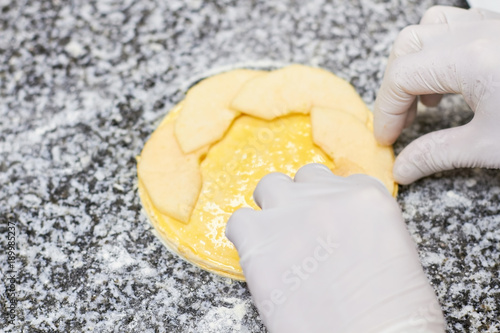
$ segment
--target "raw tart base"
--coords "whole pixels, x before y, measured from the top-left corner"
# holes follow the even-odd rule
[[[151,223],[162,241],[170,250],[191,263],[216,274],[238,280],[244,280],[236,250],[224,235],[225,225],[230,215],[238,208],[248,206],[258,209],[252,199],[252,193],[258,181],[268,172],[279,171],[293,177],[298,168],[305,164],[314,162],[326,164],[335,174],[346,176],[356,173],[366,173],[380,177],[381,172],[391,173],[394,156],[391,148],[375,146],[367,134],[372,132],[371,112],[365,108],[368,112],[361,123],[359,113],[348,114],[343,110],[336,110],[333,118],[328,110],[311,104],[307,112],[281,114],[268,120],[260,119],[237,112],[232,123],[224,134],[223,138],[199,151],[202,183],[198,199],[188,221],[182,222],[173,218],[154,205],[139,171],[139,195]],[[355,122],[354,126],[364,130],[359,148],[363,156],[351,157],[348,149],[332,159],[332,149],[341,147],[339,141],[331,145],[332,137],[321,123],[331,118],[341,122]],[[379,150],[385,160],[391,159],[391,168],[366,168],[355,163],[370,163],[370,152]],[[175,125],[183,106],[177,105],[164,119],[155,132],[159,132],[165,127]],[[384,174],[384,183],[395,197],[397,191],[397,185]],[[337,130],[349,136],[349,131],[339,125]],[[355,94],[347,97],[356,98],[355,102],[359,105],[360,97],[352,90]],[[316,120],[316,134],[311,129],[311,116],[313,125]],[[138,171],[142,158],[138,157]],[[264,75],[258,75],[260,80],[264,79]],[[355,142],[351,149],[357,149]]]

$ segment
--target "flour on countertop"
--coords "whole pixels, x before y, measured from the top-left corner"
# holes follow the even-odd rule
[[[135,159],[151,133],[172,106],[179,102],[191,84],[209,74],[239,66],[273,67],[280,64],[301,63],[325,68],[350,81],[368,105],[372,105],[384,71],[389,50],[400,28],[418,22],[424,11],[435,3],[461,5],[460,0],[346,1],[276,1],[192,0],[10,1],[0,0],[0,185],[0,212],[2,235],[6,235],[6,220],[17,223],[17,321],[14,327],[0,323],[1,331],[85,332],[266,332],[245,284],[224,279],[198,269],[169,253],[151,231],[137,194]],[[400,188],[399,200],[412,237],[416,240],[423,265],[445,311],[449,332],[478,331],[499,332],[500,302],[499,280],[500,244],[500,177],[497,170],[463,170],[444,173]],[[425,109],[394,146],[397,152],[419,135],[443,127],[456,126],[467,121],[472,115],[461,98],[447,96],[439,108]],[[0,252],[0,266],[5,272],[6,252]],[[5,295],[5,284],[1,283],[0,294]]]

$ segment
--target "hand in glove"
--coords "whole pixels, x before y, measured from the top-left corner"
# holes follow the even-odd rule
[[[465,100],[475,113],[473,120],[464,126],[430,133],[416,140],[406,147],[397,158],[394,168],[394,177],[398,183],[407,184],[427,175],[440,171],[461,167],[477,167],[500,168],[500,14],[476,9],[467,10],[451,7],[437,6],[428,10],[422,19],[420,25],[409,26],[401,31],[393,47],[386,70],[383,82],[375,103],[374,116],[375,136],[381,144],[392,144],[400,134],[403,128],[410,125],[415,118],[418,95],[421,95],[422,104],[433,107],[439,103],[441,94],[448,93],[462,94]]]
[[[272,333],[312,332],[354,332],[444,332],[444,322],[439,305],[421,267],[415,246],[406,229],[399,207],[383,185],[377,180],[367,175],[355,175],[345,178],[333,175],[325,165],[309,164],[299,169],[294,180],[281,173],[270,173],[260,181],[254,193],[254,200],[261,207],[261,211],[245,208],[236,211],[228,221],[226,234],[238,250],[241,265],[254,301],[265,324]]]

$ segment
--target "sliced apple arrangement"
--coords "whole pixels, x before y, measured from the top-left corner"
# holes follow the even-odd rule
[[[252,193],[258,181],[268,172],[279,171],[292,177],[299,167],[313,162],[326,164],[335,174],[342,176],[358,173],[364,173],[378,178],[395,197],[398,188],[391,175],[394,158],[392,148],[378,145],[373,136],[372,114],[351,85],[326,70],[300,65],[292,65],[272,71],[262,71],[239,69],[216,75],[201,81],[188,91],[184,100],[168,114],[146,143],[138,161],[139,194],[148,216],[157,234],[167,247],[188,261],[217,274],[240,280],[244,279],[236,250],[224,235],[225,225],[230,215],[238,208],[248,206],[258,209],[252,199]]]

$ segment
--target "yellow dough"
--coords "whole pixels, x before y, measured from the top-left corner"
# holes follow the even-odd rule
[[[145,161],[144,163],[138,162],[138,177],[142,183],[146,188],[151,200],[158,211],[184,222],[188,222],[189,218],[198,198],[202,182],[199,164],[201,156],[207,151],[208,147],[199,150],[189,154],[185,154],[182,152],[174,134],[174,123],[164,121],[154,133],[143,149],[140,159]]]
[[[229,104],[242,85],[250,79],[265,73],[264,71],[257,71],[241,69],[220,74],[202,81],[189,90],[183,102],[183,110],[180,114],[175,124],[175,134],[183,151],[189,153],[215,142],[222,138],[225,132],[232,122],[240,113],[229,108]]]
[[[313,134],[313,141],[334,160],[339,167],[347,162],[349,166],[343,169],[352,169],[356,168],[359,173],[364,173],[377,178],[382,181],[390,193],[396,194],[397,186],[394,182],[392,174],[392,168],[394,161],[394,156],[392,151],[389,147],[379,145],[376,141],[372,132],[354,116],[346,112],[317,107],[314,107],[311,112],[311,122],[314,129]]]
[[[246,114],[265,119],[271,119],[292,113],[301,113],[308,114],[313,106],[330,108],[347,112],[352,114],[365,124],[368,120],[369,110],[351,85],[347,82],[325,70],[301,65],[293,65],[256,77],[245,85],[232,102],[232,107]]]
[[[394,159],[392,148],[379,146],[374,140],[371,114],[354,90],[349,84],[325,70],[296,65],[265,74],[259,71],[241,70],[221,74],[201,82],[190,91],[208,81],[208,90],[218,87],[223,95],[218,101],[225,100],[211,111],[185,110],[187,98],[167,115],[146,144],[138,160],[139,194],[148,216],[156,231],[167,247],[190,262],[217,274],[240,280],[244,279],[240,266],[237,252],[224,234],[226,223],[231,214],[240,207],[252,207],[258,209],[252,199],[253,190],[260,179],[269,172],[280,171],[292,177],[301,166],[313,162],[326,164],[335,174],[346,176],[356,173],[365,173],[380,179],[392,194],[396,195],[397,187],[392,178],[392,166]],[[279,107],[283,112],[276,116],[273,106],[262,112],[264,116],[248,114],[248,110],[227,108],[230,103],[233,108],[243,104],[234,101],[249,101],[249,87],[255,87],[257,94],[254,101],[260,101],[262,90],[253,83],[286,69],[293,68],[295,79],[307,81],[310,75],[329,75],[334,79],[323,79],[329,82],[339,82],[337,91],[343,92],[346,98],[334,97],[342,100],[338,104],[325,106],[319,105],[307,94],[297,95],[308,100],[302,103],[309,106],[307,112],[288,108],[292,105],[301,105],[299,100]],[[201,128],[200,118],[218,134],[198,137],[195,144],[190,143],[190,136],[183,132],[193,133],[190,127],[189,116],[193,117],[193,128]],[[287,83],[272,78],[273,84],[263,84],[271,91],[275,85],[283,86]],[[194,100],[192,105],[210,105],[209,101],[204,102]],[[274,98],[262,99],[264,109],[269,101]],[[223,115],[233,111],[234,120]],[[224,89],[228,85],[232,87],[238,85],[241,89]],[[205,112],[213,113],[214,120],[206,116]],[[182,149],[182,142],[188,142],[187,149]],[[209,100],[210,94],[199,94]],[[238,79],[232,85],[231,76]],[[229,90],[235,95],[230,97]]]
[[[293,115],[271,121],[265,121],[243,115],[237,119],[223,139],[212,147],[201,164],[203,184],[199,197],[188,224],[183,223],[162,213],[151,204],[151,199],[142,182],[139,185],[141,198],[154,225],[169,248],[199,266],[224,276],[242,280],[244,278],[241,272],[237,251],[224,235],[225,225],[232,212],[243,206],[257,208],[252,199],[253,190],[260,179],[269,172],[278,171],[283,172],[293,177],[297,169],[308,163],[322,163],[333,169],[333,163],[323,151],[313,144],[311,136],[311,126],[309,117],[301,115]],[[167,118],[167,124],[175,120],[175,114],[170,114]]]

